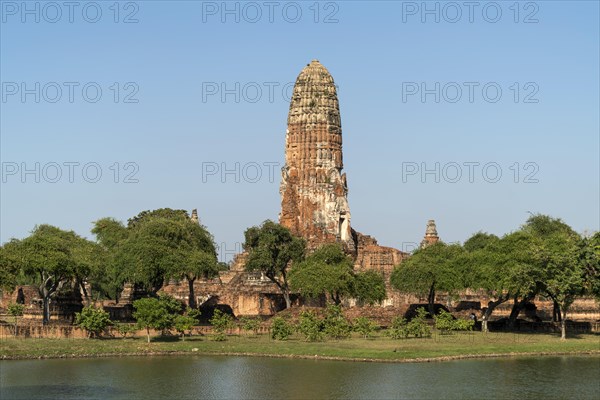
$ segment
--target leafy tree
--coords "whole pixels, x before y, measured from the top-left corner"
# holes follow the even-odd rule
[[[288,229],[267,219],[261,226],[248,228],[245,232],[245,242],[243,246],[248,253],[248,258],[246,262],[246,270],[251,271],[260,271],[280,289],[286,303],[286,308],[291,307],[290,289],[288,279],[288,272],[292,263],[301,262],[304,256],[305,244],[304,240],[293,236]]]
[[[365,317],[357,317],[353,322],[353,330],[357,332],[361,335],[366,339],[372,335],[378,327],[376,323]]]
[[[580,242],[580,253],[579,258],[583,269],[583,273],[585,292],[600,301],[600,232],[597,232],[590,237],[583,238]]]
[[[353,264],[351,258],[345,254],[339,244],[326,244],[320,247],[311,254],[302,262],[297,265],[290,271],[289,276],[291,290],[299,291],[302,295],[312,298],[316,298],[327,295],[336,304],[340,304],[342,296],[349,296],[353,295],[355,279],[353,272]]]
[[[169,296],[162,296],[158,298],[145,298],[139,299],[133,302],[134,309],[133,316],[136,320],[139,327],[146,330],[148,343],[150,343],[150,329],[165,331],[173,327],[175,318],[181,310],[181,304],[176,300]]]
[[[554,302],[554,315],[558,315],[561,322],[561,338],[566,340],[566,324],[564,320],[568,309],[576,297],[584,293],[585,288],[584,275],[584,264],[581,259],[581,237],[568,225],[560,219],[541,214],[531,215],[520,230],[532,236],[532,241],[529,251],[533,258],[533,262],[540,273],[537,292],[542,292],[549,296]]]
[[[483,289],[490,299],[482,317],[482,332],[488,332],[488,323],[495,309],[502,304],[512,299],[518,304],[522,304],[536,292],[540,273],[533,262],[529,250],[532,238],[526,233],[517,231],[498,238],[493,235],[488,235],[484,241],[484,234],[478,233],[465,242],[464,248],[470,249],[468,254],[471,270],[469,286],[475,290]]]
[[[35,227],[30,236],[21,240],[14,239],[3,246],[1,262],[9,268],[19,270],[21,275],[26,276],[37,286],[39,294],[43,302],[43,324],[49,323],[50,317],[50,301],[60,289],[79,275],[83,275],[88,267],[95,262],[90,242],[80,237],[71,231],[65,231],[50,225],[40,225]]]
[[[272,318],[271,323],[271,338],[275,340],[286,340],[294,333],[294,328],[292,324],[288,321],[282,317],[277,317]]]
[[[565,232],[557,232],[545,237],[542,241],[537,243],[534,249],[536,260],[541,263],[545,276],[543,280],[543,286],[545,291],[553,300],[558,306],[561,313],[561,339],[566,339],[566,315],[575,298],[583,294],[585,288],[583,264],[580,259],[580,251],[579,244],[576,238]]]
[[[356,273],[353,285],[353,295],[360,301],[367,304],[372,305],[376,303],[381,303],[386,297],[386,291],[384,278],[381,274],[375,271],[367,271],[360,273]]]
[[[414,254],[393,270],[390,280],[393,287],[403,292],[412,294],[422,297],[427,297],[429,313],[434,316],[434,309],[435,295],[437,291],[455,292],[468,286],[464,269],[464,251],[460,245],[449,245],[439,242],[417,250]]]
[[[99,337],[102,331],[108,326],[112,324],[112,323],[107,312],[100,308],[96,308],[92,306],[85,306],[80,313],[76,313],[75,324],[86,330],[88,333],[89,337]]]
[[[472,252],[483,249],[489,245],[499,240],[499,238],[495,235],[486,233],[486,232],[479,231],[471,236],[463,245],[464,249],[469,252]]]
[[[185,340],[185,331],[189,331],[191,336],[191,331],[197,322],[196,318],[188,314],[184,315],[177,315],[174,320],[174,326],[177,331],[181,334],[183,342]]]
[[[103,266],[92,273],[91,279],[92,290],[96,290],[104,297],[113,300],[118,304],[127,276],[125,269],[116,260],[120,246],[127,239],[129,232],[127,228],[119,221],[113,218],[103,218],[94,222],[94,226],[91,232],[95,235],[98,243],[104,251]]]
[[[337,305],[329,305],[326,310],[324,319],[323,323],[324,329],[324,333],[330,337],[336,339],[344,339],[349,337],[351,332],[351,326],[347,320],[343,315],[341,307]]]
[[[216,334],[214,338],[217,341],[224,341],[226,338],[225,334],[227,329],[231,328],[233,324],[233,320],[231,316],[225,313],[218,309],[215,309],[214,313],[210,321]]]
[[[191,219],[186,210],[176,210],[168,208],[162,208],[160,209],[150,210],[146,210],[141,212],[137,215],[129,219],[127,226],[129,228],[134,228],[138,226],[142,223],[156,218],[160,219],[164,219],[178,221],[176,220],[182,221]]]
[[[305,337],[305,340],[310,342],[319,341],[323,339],[324,334],[323,332],[324,324],[322,319],[318,317],[314,311],[304,311],[300,313],[298,325],[297,327],[299,332]]]
[[[25,308],[23,304],[14,303],[10,303],[9,305],[8,303],[7,309],[8,315],[12,316],[14,319],[14,332],[15,336],[17,336],[18,326],[18,318],[22,316],[24,312],[24,308]]]
[[[242,317],[239,322],[240,322],[240,328],[248,332],[253,332],[255,336],[256,334],[257,336],[261,325],[261,321],[259,319],[255,318]]]

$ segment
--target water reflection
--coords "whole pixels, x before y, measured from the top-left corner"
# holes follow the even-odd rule
[[[189,399],[254,399],[259,398],[282,399],[364,399],[443,398],[450,399],[517,398],[523,399],[556,398],[597,399],[600,392],[600,357],[559,357],[471,360],[437,363],[409,364],[361,363],[308,360],[256,358],[248,357],[192,356],[186,357],[169,357],[12,361],[0,362],[0,398],[5,399],[143,399],[166,398]]]

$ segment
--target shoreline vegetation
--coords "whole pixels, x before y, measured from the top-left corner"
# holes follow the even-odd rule
[[[396,340],[381,336],[367,339],[355,336],[345,340],[309,342],[295,336],[285,341],[272,340],[266,335],[228,335],[226,341],[215,341],[212,335],[188,337],[184,342],[175,335],[157,338],[148,344],[143,337],[123,339],[68,339],[4,338],[0,339],[0,360],[7,360],[147,356],[175,356],[196,355],[244,356],[330,360],[340,361],[401,363],[416,362],[434,362],[482,358],[549,356],[600,356],[600,334],[583,334],[574,336],[572,340],[561,341],[559,335],[542,333],[503,333],[460,332],[452,334],[436,334],[429,338],[413,338]]]

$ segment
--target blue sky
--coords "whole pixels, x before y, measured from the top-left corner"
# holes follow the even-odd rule
[[[2,89],[0,129],[2,173],[0,242],[27,235],[37,223],[50,223],[89,237],[92,222],[107,215],[124,221],[142,210],[164,207],[198,209],[201,220],[213,234],[225,260],[238,248],[246,228],[268,219],[277,219],[280,206],[279,186],[291,85],[304,65],[316,58],[331,72],[338,86],[342,120],[344,155],[353,228],[377,238],[381,244],[409,250],[422,238],[428,218],[436,220],[443,241],[463,241],[479,229],[501,235],[519,227],[532,211],[560,217],[580,232],[599,230],[599,130],[599,9],[597,1],[475,2],[471,10],[461,2],[202,2],[190,1],[76,2],[71,10],[61,2],[15,2],[1,1],[0,58]]]

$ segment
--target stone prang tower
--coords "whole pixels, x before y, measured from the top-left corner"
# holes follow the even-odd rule
[[[295,82],[288,117],[288,126],[286,134],[285,155],[286,164],[282,169],[282,178],[280,188],[282,206],[279,218],[281,224],[290,229],[293,234],[303,237],[307,240],[309,248],[314,248],[323,243],[340,242],[350,250],[355,249],[350,222],[350,211],[347,199],[348,190],[343,166],[341,121],[336,88],[332,77],[326,68],[314,59],[300,73]]]

